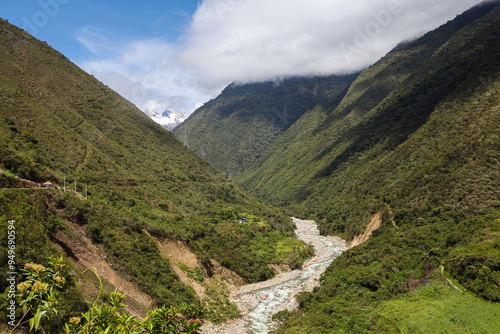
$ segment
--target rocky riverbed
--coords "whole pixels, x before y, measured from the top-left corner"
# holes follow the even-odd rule
[[[272,322],[272,316],[282,310],[292,310],[297,308],[298,304],[295,299],[296,294],[303,291],[312,291],[314,287],[319,285],[319,279],[331,262],[347,249],[346,242],[338,237],[325,237],[320,235],[315,221],[302,220],[294,218],[297,227],[296,232],[299,239],[313,246],[315,250],[314,256],[305,262],[302,269],[288,272],[266,281],[233,288],[230,298],[240,309],[242,317],[222,325],[207,324],[202,327],[202,333],[210,334],[215,333],[225,333],[229,334],[242,333],[266,333],[275,328],[276,324]]]

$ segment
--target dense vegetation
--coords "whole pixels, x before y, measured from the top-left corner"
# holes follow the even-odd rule
[[[360,75],[338,107],[332,110],[319,107],[305,115],[286,131],[256,164],[234,180],[265,199],[286,206],[292,206],[306,214],[315,214],[324,219],[329,212],[347,215],[339,217],[348,238],[360,232],[373,213],[378,211],[391,201],[399,201],[401,207],[412,202],[411,195],[426,200],[429,191],[441,200],[441,194],[435,192],[435,187],[451,196],[456,193],[447,187],[430,185],[445,175],[466,180],[466,175],[457,172],[460,167],[474,168],[467,159],[473,150],[485,160],[496,153],[495,81],[498,73],[498,48],[496,20],[493,14],[469,26],[474,19],[488,11],[489,6],[471,11],[413,43],[400,47]],[[330,215],[327,223],[322,226],[325,232],[340,232],[333,227],[334,218]],[[479,132],[492,139],[485,144]],[[484,181],[488,184],[496,179],[488,177]],[[474,165],[478,167],[491,162],[485,161]],[[486,185],[475,183],[480,190]],[[461,141],[464,148],[456,147]]]
[[[95,268],[89,268],[85,271],[92,270],[99,281],[99,294],[87,311],[78,316],[72,317],[63,325],[64,333],[87,334],[99,333],[118,334],[145,333],[151,334],[172,333],[182,333],[191,334],[198,333],[202,323],[198,318],[203,315],[203,310],[197,305],[184,304],[178,307],[163,307],[155,309],[149,309],[142,321],[124,311],[127,305],[123,303],[126,297],[116,289],[108,295],[104,295],[102,281]],[[53,328],[59,331],[58,326],[54,326],[60,319],[61,301],[60,294],[67,290],[67,280],[68,274],[63,255],[58,258],[48,258],[49,267],[36,263],[26,263],[20,271],[23,275],[17,286],[19,303],[26,315],[25,321],[22,317],[19,321],[11,321],[15,324],[14,328],[21,326],[25,323],[29,324],[30,333],[34,330],[50,333]],[[107,298],[108,302],[102,302],[101,298]]]
[[[366,244],[350,250],[340,257],[324,275],[321,287],[300,296],[301,308],[297,314],[281,314],[279,318],[286,321],[279,333],[367,332],[429,332],[429,322],[415,323],[407,318],[413,307],[407,306],[394,311],[395,300],[408,300],[407,293],[423,297],[421,314],[428,314],[437,307],[450,307],[447,301],[438,301],[444,295],[458,299],[435,283],[436,304],[426,302],[432,299],[421,287],[436,281],[443,282],[440,268],[473,296],[496,303],[500,301],[500,71],[500,11],[498,0],[477,6],[414,42],[402,44],[357,77],[339,103],[320,105],[306,112],[268,147],[253,164],[235,177],[234,181],[264,200],[285,207],[293,214],[316,219],[323,233],[341,235],[350,240],[363,231],[375,213],[382,212],[382,226]],[[477,314],[468,313],[460,326],[471,326],[489,332],[498,327],[498,321],[486,326],[477,324]],[[435,328],[436,332],[454,332],[452,325],[444,320],[445,329]],[[491,309],[498,313],[498,304],[492,304]],[[458,305],[458,314],[467,307]],[[213,147],[223,145],[214,141]],[[482,305],[480,300],[470,301]]]
[[[431,217],[417,219],[406,216],[396,217],[398,228],[389,223],[374,233],[373,237],[365,243],[346,252],[330,267],[322,278],[321,286],[312,293],[304,293],[298,296],[302,310],[296,315],[289,315],[280,333],[302,333],[306,330],[311,333],[350,332],[362,333],[375,332],[405,332],[405,320],[412,315],[416,307],[422,313],[431,313],[448,308],[449,317],[441,320],[446,326],[419,331],[425,333],[452,333],[457,326],[474,333],[481,327],[490,328],[483,333],[493,333],[500,324],[498,317],[481,318],[479,312],[469,312],[471,306],[489,308],[495,314],[500,314],[498,280],[500,249],[498,241],[500,236],[500,214],[496,213],[479,218],[457,222],[444,211],[436,210]],[[437,296],[425,295],[418,299],[418,304],[411,306],[404,302],[420,295],[430,287],[439,286],[444,282],[441,275],[441,264],[446,269],[445,276],[451,276],[462,291],[467,287],[467,296],[450,288],[438,288]],[[447,298],[434,299],[441,295],[463,295],[462,301],[471,299],[466,303],[453,305]],[[431,325],[427,318],[413,318],[413,330]],[[456,264],[449,261],[460,261],[467,264],[467,276],[458,274]],[[394,308],[401,299],[406,306]],[[392,305],[388,316],[388,305]],[[487,302],[480,299],[485,299],[496,303]]]
[[[331,108],[338,104],[357,74],[341,76],[315,77],[310,78],[296,77],[262,83],[244,84],[231,84],[214,100],[210,101],[193,113],[186,122],[174,129],[174,134],[182,141],[187,139],[190,148],[218,170],[223,173],[230,179],[251,166],[254,161],[272,145],[276,138],[293,124],[307,111],[318,105],[325,103]]]
[[[3,232],[10,218],[18,223],[19,263],[33,261],[44,264],[58,252],[49,240],[70,221],[85,227],[86,234],[105,249],[114,268],[150,294],[158,305],[197,301],[192,290],[182,285],[147,234],[185,241],[210,273],[209,258],[215,259],[252,283],[274,275],[269,263],[285,262],[295,268],[311,251],[292,237],[292,223],[288,218],[246,195],[236,183],[268,202],[281,206],[291,213],[316,219],[325,234],[338,234],[350,240],[362,232],[375,213],[381,212],[382,225],[367,242],[344,253],[328,270],[314,292],[299,294],[300,310],[280,313],[277,317],[282,323],[279,333],[456,332],[496,332],[499,324],[500,278],[500,13],[499,1],[488,1],[413,42],[401,45],[358,76],[287,79],[279,83],[232,85],[192,116],[176,133],[182,139],[187,132],[189,145],[236,182],[230,185],[208,165],[127,102],[64,59],[62,55],[0,20],[0,147],[1,187],[0,198],[0,222]],[[24,186],[14,175],[39,182],[49,180],[62,186],[64,179],[88,184],[89,200],[55,190],[15,190]],[[87,307],[68,275],[68,293],[62,297],[62,309],[68,310],[62,321]],[[200,279],[201,271],[191,270],[192,278]],[[446,279],[452,281],[461,292],[455,291]],[[247,216],[248,224],[237,222]],[[0,254],[3,266],[7,255]]]
[[[210,166],[182,145],[173,135],[156,124],[130,103],[67,60],[63,55],[19,29],[0,19],[0,167],[3,171],[0,175],[0,219],[1,233],[5,233],[9,220],[15,220],[17,231],[16,263],[35,262],[47,265],[47,258],[58,253],[52,242],[57,231],[65,231],[66,221],[82,226],[92,241],[104,249],[113,268],[152,297],[156,305],[170,306],[184,302],[198,302],[194,292],[179,281],[167,259],[163,258],[150,235],[185,241],[205,265],[212,258],[222,263],[249,282],[265,279],[275,274],[268,264],[287,262],[293,266],[302,261],[309,252],[296,252],[305,245],[293,238],[293,221],[281,213],[250,197],[237,186],[230,184]],[[39,183],[50,181],[57,188],[51,190],[29,189],[32,185],[21,178]],[[6,251],[0,253],[1,275],[0,291],[5,291]],[[280,242],[294,244],[285,255],[276,244]],[[254,218],[247,225],[237,222],[244,214]],[[75,291],[66,303],[80,303]],[[63,192],[65,186],[77,191],[81,196],[76,196],[73,191]],[[2,250],[6,249],[6,240],[2,236]]]

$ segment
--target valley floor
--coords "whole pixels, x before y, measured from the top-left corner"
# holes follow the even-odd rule
[[[316,223],[312,221],[302,220],[294,218],[297,227],[296,232],[299,239],[313,246],[315,250],[314,256],[305,262],[302,269],[296,270],[281,274],[273,279],[240,287],[231,293],[230,300],[237,305],[242,315],[239,319],[234,320],[222,325],[206,324],[202,327],[202,333],[210,334],[215,333],[267,333],[275,324],[270,323],[272,316],[280,311],[287,310],[291,311],[297,308],[298,304],[295,299],[296,294],[303,291],[312,291],[319,283],[320,277],[335,258],[348,248],[345,241],[337,237],[325,237],[320,235]]]

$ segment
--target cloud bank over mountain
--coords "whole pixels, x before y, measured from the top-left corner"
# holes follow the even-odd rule
[[[147,40],[123,41],[117,49],[106,54],[102,46],[107,33],[99,34],[91,26],[79,32],[79,40],[91,50],[96,49],[96,58],[83,63],[82,67],[143,108],[147,105],[158,104],[183,112],[191,112],[196,105],[216,96],[224,86],[231,82],[254,82],[296,75],[306,76],[353,72],[371,65],[402,41],[414,39],[446,22],[479,2],[478,0],[352,0],[348,1],[316,0],[203,0],[184,30],[184,34],[177,41],[167,41],[160,38]]]
[[[436,1],[432,0],[357,0],[343,1],[321,0],[308,1],[272,0],[206,0],[198,9],[187,32],[186,49],[180,54],[184,66],[198,70],[200,84],[210,87],[221,85],[231,81],[258,81],[281,76],[342,73],[361,69],[375,62],[400,42],[418,37],[459,14],[478,2],[469,0]]]

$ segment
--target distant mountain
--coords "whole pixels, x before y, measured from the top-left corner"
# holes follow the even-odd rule
[[[354,74],[343,76],[331,76],[306,78],[302,77],[287,78],[282,80],[248,84],[231,84],[216,98],[197,110],[182,124],[176,128],[173,132],[181,141],[188,140],[189,148],[211,164],[230,179],[246,169],[272,145],[277,137],[286,130],[308,111],[324,104],[329,108],[333,108],[347,92],[348,87],[358,75]]]
[[[176,127],[186,120],[189,116],[184,113],[175,112],[169,109],[167,109],[162,112],[158,112],[152,109],[148,109],[143,112],[150,117],[157,123],[167,130],[172,131]]]
[[[147,116],[151,117],[151,118],[156,116],[160,114],[158,112],[151,109],[146,109],[148,110],[143,111]]]

